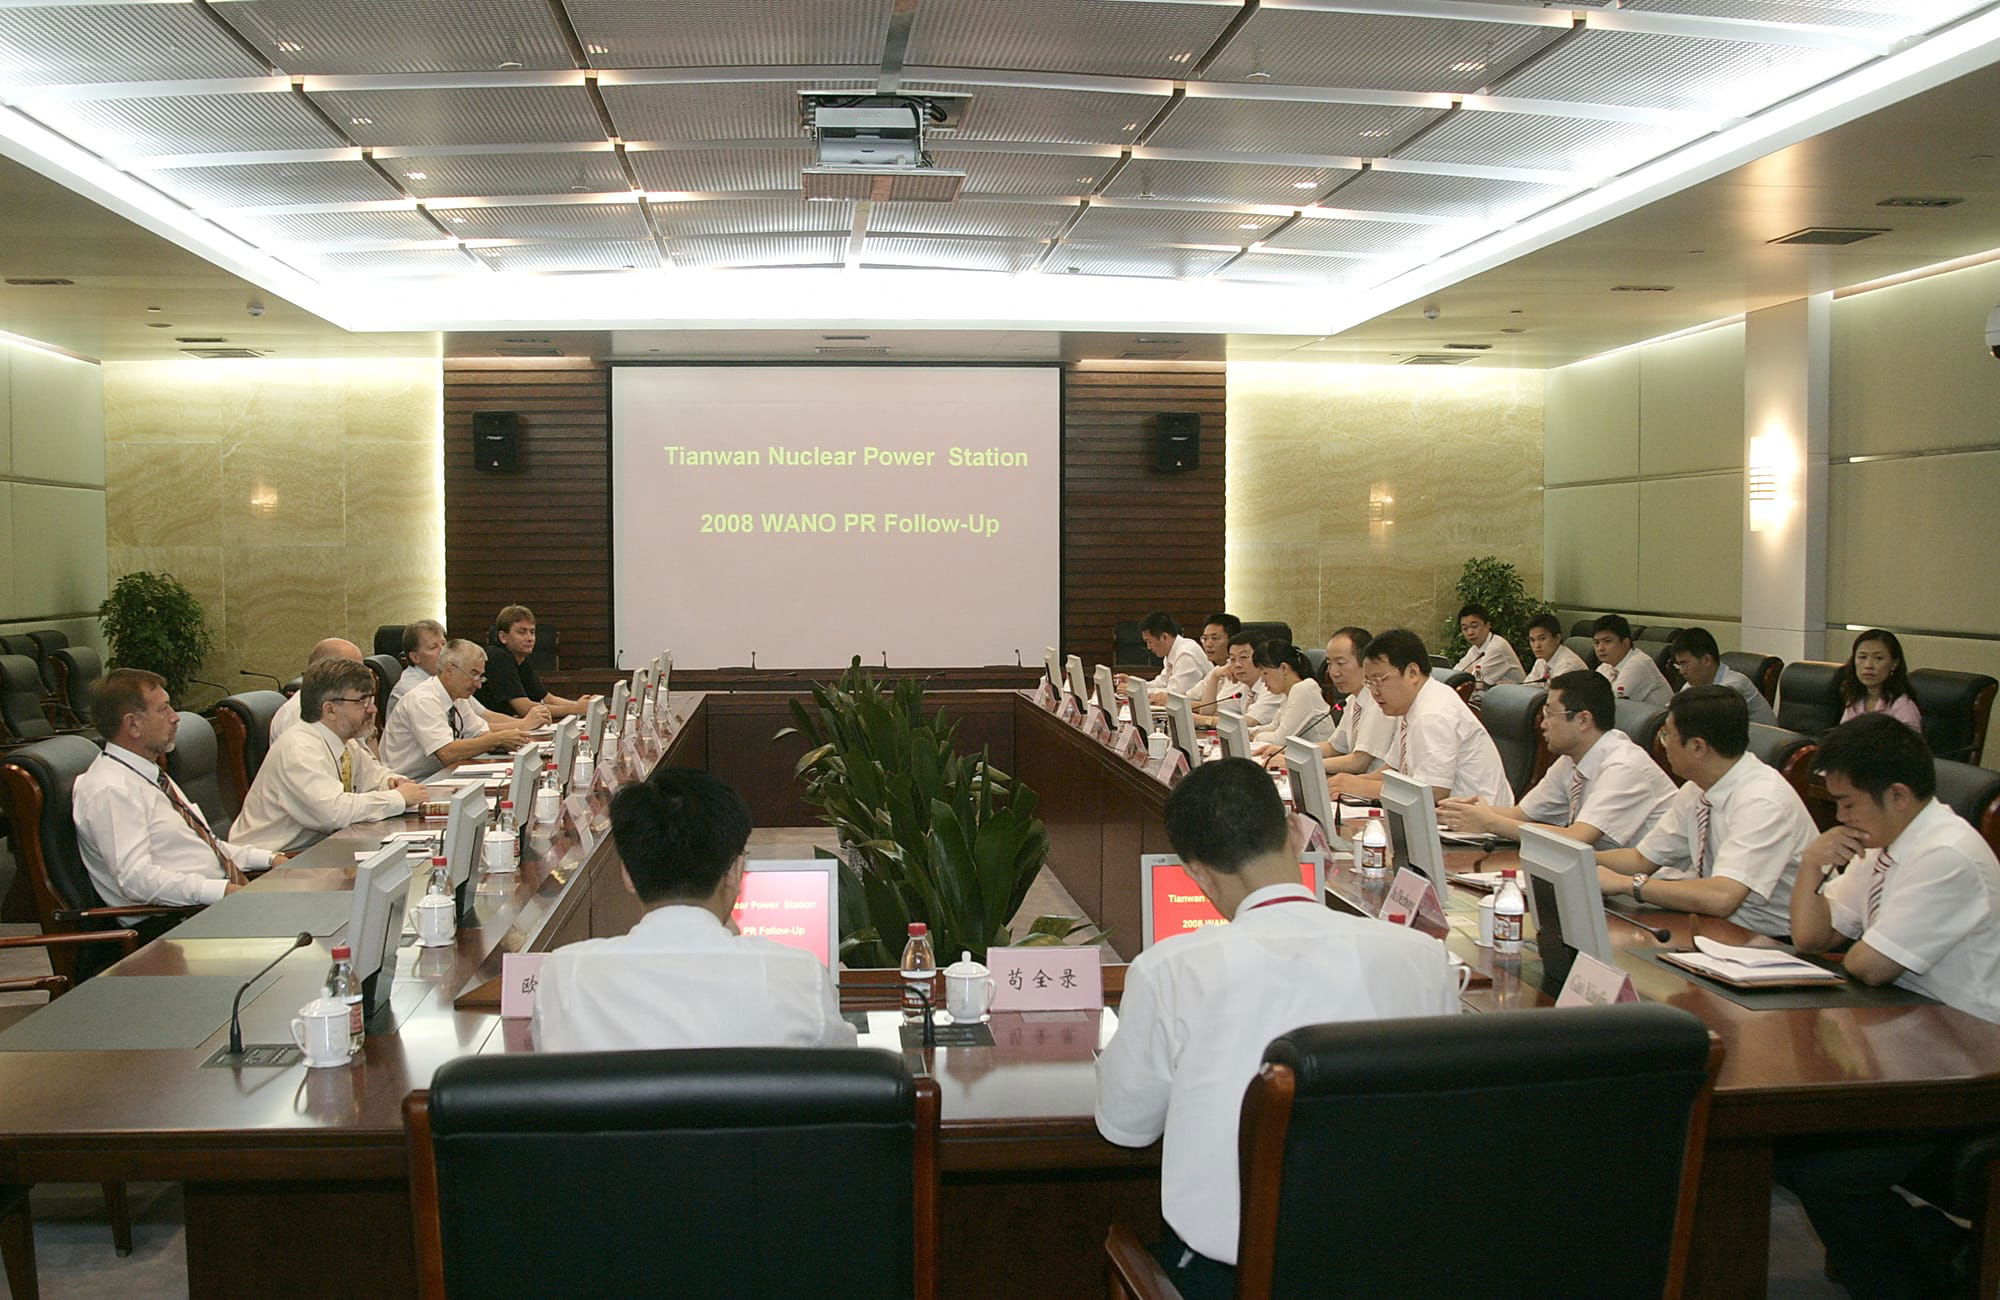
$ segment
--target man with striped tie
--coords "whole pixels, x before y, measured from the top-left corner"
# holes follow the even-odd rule
[[[379,754],[384,763],[417,779],[425,779],[445,768],[495,750],[514,750],[522,743],[525,728],[547,721],[546,711],[538,704],[531,709],[531,718],[509,718],[498,726],[492,726],[473,696],[485,676],[487,654],[477,643],[455,638],[447,643],[436,660],[437,674],[409,692],[383,729]]]
[[[269,849],[298,849],[351,824],[396,816],[428,797],[426,788],[386,768],[360,741],[373,726],[375,711],[374,675],[364,664],[334,658],[307,668],[299,694],[304,724],[291,728],[272,744],[252,783],[232,832],[237,842]]]
[[[1818,833],[1802,800],[1787,780],[1748,751],[1748,709],[1742,697],[1726,686],[1693,687],[1671,697],[1661,735],[1670,766],[1685,781],[1654,828],[1635,847],[1598,852],[1600,886],[1605,895],[1627,896],[1654,907],[1727,918],[1745,929],[1781,939],[1790,932],[1790,895],[1801,855]]]
[[[1885,713],[1871,713],[1840,725],[1823,739],[1815,763],[1835,804],[1839,824],[1808,846],[1790,905],[1793,942],[1801,952],[1822,952],[1846,945],[1846,972],[1866,985],[1895,983],[1986,1021],[2000,1023],[2000,863],[1980,833],[1937,798],[1934,760],[1920,734]],[[1776,1176],[1797,1194],[1827,1250],[1829,1273],[1859,1297],[1960,1293],[1947,1270],[1970,1236],[1929,1205],[1912,1203],[1895,1188],[1926,1194],[1925,1172],[1943,1167],[1949,1145],[1914,1133],[1903,1139],[1796,1141],[1777,1151]]]
[[[140,669],[119,667],[92,685],[91,719],[106,742],[104,750],[75,782],[71,799],[79,850],[100,897],[107,906],[126,904],[190,905],[211,903],[243,886],[246,875],[283,862],[286,855],[223,840],[213,833],[205,816],[161,766],[172,748],[180,719],[159,675]]]
[[[1519,838],[1519,826],[1529,823],[1604,850],[1635,846],[1657,824],[1674,797],[1676,786],[1648,754],[1612,725],[1616,701],[1610,683],[1598,673],[1586,670],[1559,675],[1551,684],[1540,723],[1548,748],[1558,757],[1546,775],[1514,807],[1494,807],[1476,798],[1444,800],[1439,806],[1439,823],[1449,829]]]

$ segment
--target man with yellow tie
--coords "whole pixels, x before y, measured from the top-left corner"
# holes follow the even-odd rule
[[[375,706],[374,676],[364,664],[334,658],[307,668],[299,694],[302,718],[311,724],[290,728],[273,743],[257,773],[233,830],[236,842],[267,849],[298,849],[348,825],[396,816],[429,797],[425,787],[386,769],[361,742],[373,725]]]

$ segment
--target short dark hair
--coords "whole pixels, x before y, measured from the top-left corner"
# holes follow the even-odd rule
[[[1490,626],[1493,620],[1485,605],[1475,602],[1462,605],[1456,617],[1461,620],[1469,616],[1475,616]]]
[[[1553,613],[1545,612],[1536,615],[1528,621],[1524,633],[1539,629],[1546,631],[1559,642],[1563,639],[1562,625]]]
[[[165,679],[157,673],[138,668],[122,667],[111,670],[91,685],[89,709],[93,726],[106,741],[112,740],[120,730],[125,716],[146,711],[146,690],[152,687],[165,688]]]
[[[1748,747],[1749,717],[1747,702],[1734,689],[1725,686],[1710,685],[1687,688],[1671,696],[1667,711],[1683,743],[1700,738],[1718,755],[1725,758],[1740,757]]]
[[[1239,631],[1231,635],[1228,642],[1230,647],[1243,646],[1250,646],[1253,650],[1253,658],[1258,639],[1253,635]]]
[[[1327,638],[1329,644],[1336,639],[1344,638],[1348,640],[1352,651],[1358,662],[1371,640],[1371,634],[1367,629],[1350,625],[1339,628]]]
[[[1866,688],[1859,682],[1855,667],[1855,652],[1865,642],[1874,641],[1883,645],[1895,659],[1895,666],[1881,688],[1886,702],[1911,695],[1907,663],[1899,638],[1892,632],[1878,628],[1864,631],[1855,637],[1846,660],[1837,673],[1836,684],[1844,705],[1851,705],[1866,697]]]
[[[420,619],[407,625],[404,630],[402,640],[402,651],[406,657],[420,645],[424,632],[434,632],[441,640],[446,639],[446,633],[441,623],[432,619]]]
[[[1399,674],[1414,665],[1427,673],[1431,666],[1428,652],[1421,638],[1411,630],[1399,628],[1383,632],[1370,640],[1360,656],[1364,660],[1385,659]]]
[[[1920,733],[1884,712],[1865,713],[1836,727],[1822,738],[1814,762],[1814,770],[1822,776],[1837,773],[1878,802],[1892,784],[1904,784],[1918,799],[1929,799],[1936,793],[1936,768],[1932,752]]]
[[[1698,626],[1685,628],[1674,634],[1669,643],[1670,654],[1685,653],[1696,659],[1706,658],[1720,660],[1720,652],[1718,644],[1713,636],[1707,629]]]
[[[612,834],[625,870],[640,899],[647,904],[708,898],[744,850],[752,828],[751,814],[741,795],[720,779],[699,769],[662,767],[644,782],[629,783],[618,790],[609,805]]]
[[[1203,626],[1221,626],[1227,635],[1232,637],[1238,634],[1242,629],[1242,620],[1232,614],[1225,612],[1217,612],[1209,615],[1205,620]]]
[[[1270,638],[1257,645],[1252,662],[1259,668],[1290,667],[1294,673],[1302,679],[1310,680],[1313,676],[1313,671],[1308,657],[1290,641],[1282,638]]]
[[[1196,862],[1217,871],[1232,875],[1257,858],[1285,849],[1289,829],[1284,808],[1268,772],[1255,762],[1240,758],[1230,758],[1197,766],[1168,796],[1164,813],[1168,841],[1183,862]]]
[[[509,632],[519,623],[537,623],[536,618],[532,610],[521,604],[510,604],[502,609],[496,617],[494,628],[495,634]]]
[[[322,722],[324,703],[351,690],[358,691],[372,699],[375,695],[375,675],[365,664],[343,659],[330,659],[308,666],[303,675],[299,694],[302,720],[309,723]]]
[[[1604,614],[1594,620],[1591,626],[1593,639],[1598,633],[1611,632],[1622,640],[1632,640],[1632,629],[1628,620],[1621,614]]]
[[[1567,672],[1556,676],[1547,684],[1550,692],[1561,692],[1563,704],[1570,713],[1589,712],[1595,727],[1601,732],[1612,731],[1615,726],[1616,696],[1610,681],[1598,672],[1586,669]]]
[[[1148,614],[1140,621],[1139,630],[1142,634],[1176,636],[1182,634],[1179,625],[1169,614],[1161,611],[1155,611]]]

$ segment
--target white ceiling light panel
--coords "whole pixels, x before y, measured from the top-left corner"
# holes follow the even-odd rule
[[[1211,81],[1250,82],[1252,73],[1263,72],[1271,84],[1419,92],[1472,92],[1488,84],[1503,69],[1555,39],[1565,28],[1405,17],[1380,14],[1310,12],[1266,7],[1259,9],[1206,74]]]
[[[1218,273],[1218,278],[1228,281],[1301,285],[1328,287],[1352,280],[1359,264],[1357,259],[1319,256],[1290,256],[1256,252],[1249,252],[1231,262]]]
[[[1463,177],[1372,169],[1357,176],[1325,201],[1341,208],[1430,214],[1453,219],[1497,221],[1544,207],[1574,192],[1564,187],[1478,177]]]
[[[1817,48],[1709,40],[1681,36],[1586,30],[1506,82],[1501,93],[1518,97],[1590,101],[1651,108],[1712,113],[1730,110],[1730,98],[1748,83],[1772,99],[1804,89],[1863,61],[1868,55],[1858,48]]]
[[[604,141],[604,131],[584,88],[555,86],[345,91],[313,89],[309,81],[306,89],[316,103],[357,142],[365,146],[427,147],[482,144],[571,143]]]
[[[382,211],[317,213],[236,213],[224,210],[209,215],[222,226],[238,231],[253,242],[279,241],[288,245],[334,247],[355,244],[374,244],[407,241],[429,242],[447,238],[437,228],[412,209]]]
[[[847,235],[838,236],[782,235],[723,235],[674,240],[669,249],[676,265],[692,268],[712,268],[778,266],[840,266],[845,253]]]
[[[845,202],[808,202],[801,198],[650,203],[649,207],[661,232],[669,238],[724,235],[734,232],[777,233],[839,233],[844,237],[852,230],[853,206]]]
[[[1341,179],[1357,175],[1353,171],[1324,168],[1287,167],[1248,163],[1198,162],[1139,158],[1125,167],[1104,193],[1117,197],[1141,197],[1223,203],[1245,203],[1302,206]]]
[[[268,72],[191,3],[0,5],[0,86],[19,87],[47,85],[264,76]]]
[[[736,191],[773,191],[794,192],[799,189],[801,169],[812,164],[810,151],[803,147],[759,149],[694,149],[628,150],[627,159],[642,188],[650,192],[721,193]]]
[[[1438,116],[1444,106],[1435,109],[1192,97],[1180,105],[1148,144],[1159,148],[1222,150],[1252,154],[1307,154],[1370,157],[1384,153],[1398,139]]]
[[[1015,153],[944,149],[933,152],[937,167],[967,174],[962,195],[997,194],[1052,197],[1085,195],[1092,192],[1116,162],[1115,158],[1073,155]]]
[[[1207,276],[1222,266],[1233,254],[1221,251],[1157,247],[1133,247],[1110,244],[1072,243],[1065,242],[1054,249],[1041,268],[1044,274],[1059,275],[1074,273],[1083,275],[1181,279]]]
[[[399,0],[395,3],[331,0],[243,0],[218,4],[215,11],[288,73],[338,75],[567,69],[575,66],[546,0]]]
[[[615,240],[648,240],[651,233],[635,199],[627,202],[550,205],[505,205],[432,209],[435,215],[448,224],[455,236],[465,239],[563,240],[574,239]]]
[[[614,154],[607,150],[586,151],[507,154],[426,155],[382,157],[377,161],[409,194],[420,199],[537,195],[626,193],[631,187]]]
[[[998,239],[933,239],[902,237],[878,237],[871,235],[865,241],[860,261],[863,266],[903,267],[1011,272],[1021,272],[1031,266],[1042,246],[1038,241]]]
[[[669,8],[656,0],[563,0],[593,68],[661,68],[873,63],[880,59],[890,11],[888,0],[757,0],[749,5],[736,0],[676,0]]]
[[[649,240],[639,241],[568,240],[559,242],[518,244],[474,249],[476,255],[495,270],[505,273],[569,273],[656,270],[662,265],[656,245]]]
[[[124,99],[75,100],[32,104],[33,114],[99,153],[118,158],[181,154],[331,148],[345,143],[289,91],[248,94],[206,94]]]
[[[363,160],[176,168],[147,173],[147,180],[197,207],[211,207],[360,202],[398,199],[402,194]]]
[[[1504,158],[1509,166],[1576,172],[1586,176],[1615,174],[1707,132],[1700,121],[1651,124],[1550,117],[1520,114],[1464,111],[1451,117],[1396,154],[1397,158],[1464,163],[1487,163]]]
[[[1101,0],[1014,0],[998,5],[977,0],[924,0],[917,10],[906,61],[911,66],[986,68],[1170,78],[1186,76],[1236,15],[1230,7],[1146,2],[1105,3]]]
[[[1166,94],[1107,93],[1073,90],[962,86],[925,82],[925,89],[973,95],[962,128],[952,133],[934,133],[926,138],[933,149],[948,150],[954,139],[1104,145],[1128,145],[1167,102]]]
[[[875,205],[869,220],[869,230],[896,233],[961,235],[985,237],[1008,237],[1040,240],[1053,237],[1076,212],[1074,205],[961,202],[949,204],[913,203],[888,203]]]

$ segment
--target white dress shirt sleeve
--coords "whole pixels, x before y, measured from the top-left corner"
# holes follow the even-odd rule
[[[401,815],[407,807],[400,791],[386,787],[391,774],[358,743],[350,741],[345,748],[353,757],[353,791],[343,791],[336,760],[316,732],[306,734],[306,742],[275,747],[258,773],[256,784],[271,780],[271,793],[281,814],[302,828],[323,835],[351,825]]]
[[[97,865],[115,887],[116,897],[105,899],[110,904],[206,905],[225,896],[227,882],[209,850],[162,798],[150,798],[136,778],[95,784],[79,792],[73,803],[73,815],[86,865]],[[156,811],[175,819],[183,836],[207,859],[208,875],[201,874],[201,863],[183,852],[178,866],[169,864],[156,850],[156,839],[172,829],[154,824]]]
[[[1310,735],[1316,720],[1325,721],[1331,718],[1317,684],[1305,679],[1294,685],[1282,698],[1283,702],[1273,723],[1253,734],[1253,740],[1281,745],[1287,737],[1299,734]]]
[[[1671,781],[1648,779],[1647,768],[1662,778],[1651,758],[1639,750],[1636,760],[1602,763],[1595,776],[1587,780],[1576,821],[1597,828],[1600,837],[1599,846],[1606,848],[1632,845],[1638,841],[1671,797]]]
[[[1518,811],[1532,822],[1544,825],[1565,826],[1569,825],[1569,790],[1575,767],[1574,761],[1566,756],[1557,760],[1543,777],[1518,803]]]
[[[1100,1134],[1112,1143],[1127,1147],[1144,1147],[1161,1138],[1165,1130],[1174,1063],[1165,1018],[1145,968],[1136,963],[1128,971],[1117,1031],[1096,1062],[1095,1122]]]
[[[1690,845],[1693,823],[1693,810],[1703,791],[1691,781],[1680,788],[1659,821],[1641,840],[1636,847],[1641,857],[1655,868],[1683,873],[1692,861]]]
[[[381,742],[382,761],[400,771],[416,772],[428,775],[440,766],[434,754],[454,739],[445,711],[450,699],[427,683],[410,693],[391,715],[383,730]]]
[[[1795,812],[1771,793],[1761,789],[1737,792],[1711,825],[1715,852],[1706,874],[1738,880],[1762,901],[1772,899],[1787,872],[1795,868],[1809,836],[1801,837]],[[1802,806],[1795,811],[1803,817]]]
[[[1212,666],[1197,642],[1185,637],[1177,637],[1164,660],[1162,670],[1148,685],[1151,691],[1165,691],[1193,695]]]
[[[1988,893],[1974,864],[1945,845],[1932,845],[1920,850],[1908,861],[1898,861],[1885,880],[1879,907],[1872,923],[1864,923],[1864,912],[1879,849],[1858,857],[1825,891],[1835,929],[1852,938],[1863,940],[1889,960],[1918,975],[1924,975],[1966,938],[1991,922]]]

